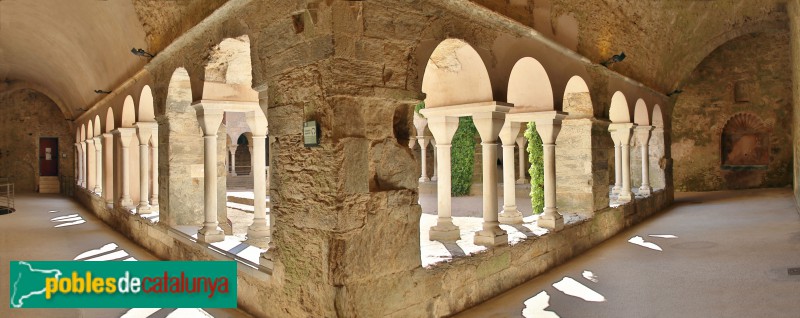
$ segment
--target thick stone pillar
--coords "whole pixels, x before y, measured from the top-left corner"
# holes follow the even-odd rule
[[[251,165],[249,173],[250,177],[254,175],[254,170],[252,160],[254,152],[254,149],[252,141],[248,147],[251,159]]]
[[[82,155],[82,178],[83,182],[82,187],[88,190],[89,188],[89,155],[90,157],[89,151],[88,140],[81,141]]]
[[[139,161],[140,171],[139,175],[140,179],[139,186],[140,201],[137,207],[137,213],[142,214],[150,213],[150,206],[148,201],[149,197],[149,163],[150,159],[149,152],[149,142],[152,135],[152,130],[157,124],[153,122],[137,122],[135,125],[137,129],[137,134],[139,142]]]
[[[482,166],[483,176],[482,180],[483,200],[483,219],[482,230],[475,233],[475,238],[474,242],[476,245],[493,246],[503,245],[508,243],[508,238],[507,234],[503,229],[499,227],[499,220],[497,200],[497,171],[496,167],[497,157],[497,142],[500,131],[505,121],[505,112],[499,111],[491,111],[489,112],[481,112],[473,114],[473,120],[481,138],[482,154]]]
[[[229,146],[230,156],[230,175],[233,176],[237,176],[236,169],[236,165],[235,161],[236,151],[238,148],[238,144],[234,144]]]
[[[459,121],[459,117],[443,116],[427,116],[429,129],[437,141],[436,149],[439,159],[437,168],[439,179],[437,185],[438,206],[437,204],[438,217],[437,224],[430,228],[429,236],[430,240],[449,241],[455,241],[460,239],[460,229],[452,223],[451,208],[451,187],[452,183],[451,174],[451,145],[452,139],[458,127]],[[425,112],[424,108],[421,112]]]
[[[564,225],[563,217],[558,212],[556,204],[556,169],[555,154],[556,140],[561,128],[561,122],[565,115],[555,112],[543,112],[536,114],[535,122],[537,131],[541,138],[543,143],[544,192],[544,210],[538,221],[539,227],[550,229],[556,231],[563,229]]]
[[[433,173],[430,179],[430,181],[435,182],[438,180],[438,161],[437,157],[438,157],[436,149],[436,142],[434,138],[430,139],[431,144],[434,149],[433,156]]]
[[[611,125],[614,127],[614,133],[616,136],[619,144],[621,160],[621,175],[622,183],[617,200],[620,202],[629,202],[633,197],[631,189],[630,160],[630,141],[632,134],[632,129],[634,125],[631,123],[616,123]]]
[[[105,147],[103,148],[104,152],[104,159],[103,163],[104,169],[104,173],[103,173],[105,182],[104,189],[105,189],[104,196],[106,204],[113,204],[114,202],[113,187],[114,189],[114,143],[113,134],[109,133],[103,133],[102,136]]]
[[[129,146],[136,132],[136,128],[119,128],[111,132],[116,135],[120,143],[121,148],[121,152],[120,156],[121,160],[120,164],[121,176],[121,189],[120,206],[127,208],[132,208],[134,205],[131,198],[130,189],[130,169]]]
[[[96,160],[95,161],[95,186],[93,191],[99,195],[102,195],[103,187],[103,172],[102,143],[102,136],[98,136],[93,138],[94,142]]]
[[[506,120],[501,129],[499,136],[502,142],[503,154],[503,183],[504,201],[503,210],[500,214],[498,220],[504,224],[519,224],[523,223],[523,215],[517,210],[516,201],[515,167],[514,156],[514,149],[518,139],[521,123]],[[524,179],[524,172],[520,169],[522,179]],[[520,146],[520,154],[525,153]],[[523,160],[522,155],[520,155],[520,160]]]
[[[253,151],[251,154],[251,169],[254,179],[253,187],[254,195],[254,216],[252,224],[248,227],[247,234],[247,242],[258,247],[267,248],[270,234],[270,228],[267,223],[266,188],[266,118],[260,108],[246,114],[246,119],[252,133],[252,143]]]
[[[428,145],[430,141],[430,137],[426,136],[417,136],[418,141],[420,146],[421,162],[421,177],[419,178],[419,182],[427,182],[431,180],[427,175],[427,151]]]
[[[159,196],[159,181],[158,183],[159,176],[158,171],[159,165],[158,146],[159,142],[158,131],[158,125],[153,125],[150,147],[152,173],[151,178],[151,188],[150,207],[151,211],[159,211],[158,194]]]
[[[221,124],[224,113],[223,109],[208,107],[201,104],[196,104],[195,107],[197,118],[204,135],[204,222],[202,228],[199,229],[197,236],[198,241],[210,243],[217,242],[224,240],[225,235],[219,225],[217,215],[217,153],[217,133]]]
[[[608,127],[608,122],[589,118],[567,118],[562,121],[561,129],[558,138],[558,151],[556,155],[557,185],[557,202],[559,209],[576,213],[586,217],[591,217],[595,211],[607,208],[609,204],[609,173],[613,173],[613,163],[609,166],[609,159],[614,160],[613,153],[608,152],[608,147],[612,142],[609,136]]]
[[[528,183],[528,179],[526,177],[526,173],[525,169],[527,160],[526,155],[525,157],[527,146],[527,140],[523,135],[516,138],[516,144],[519,150],[518,153],[518,161],[519,177],[516,181],[517,184],[524,184]]]
[[[649,145],[650,133],[654,126],[636,126],[635,131],[637,139],[641,146],[642,181],[637,194],[644,196],[649,196],[652,192],[652,188],[650,184],[649,168]]]

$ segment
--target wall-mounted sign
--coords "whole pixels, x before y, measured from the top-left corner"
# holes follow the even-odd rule
[[[315,121],[309,121],[304,123],[303,131],[304,141],[304,147],[315,147],[319,146],[320,140],[320,128],[319,124]]]

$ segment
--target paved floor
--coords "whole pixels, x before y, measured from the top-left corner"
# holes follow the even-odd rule
[[[142,248],[111,229],[76,202],[58,195],[24,193],[17,195],[16,212],[0,216],[0,317],[124,317],[128,318],[141,317],[248,317],[237,310],[165,309],[53,309],[46,310],[28,309],[9,310],[9,260],[125,260],[129,261],[142,260],[157,260],[154,256]]]
[[[800,317],[800,276],[788,275],[788,267],[800,267],[800,219],[789,188],[756,190],[677,194],[675,206],[623,232],[584,254],[520,286],[462,313],[456,317],[747,317]]]

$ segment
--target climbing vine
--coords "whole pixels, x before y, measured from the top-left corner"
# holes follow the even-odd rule
[[[451,194],[454,196],[461,196],[468,195],[471,187],[474,167],[475,147],[475,136],[477,132],[471,117],[462,117],[459,121],[459,126],[452,140],[451,160],[452,168],[452,183]]]
[[[530,193],[533,211],[534,214],[539,214],[543,212],[544,204],[544,187],[543,150],[542,141],[536,129],[536,126],[534,122],[529,122],[524,135],[528,142],[527,150],[529,154],[529,160],[530,164],[529,173],[531,177],[531,191]]]
[[[424,114],[423,116],[420,112],[420,110],[425,108],[425,104],[424,101],[422,101],[416,105],[415,106],[414,112],[418,114],[423,118],[424,118]]]

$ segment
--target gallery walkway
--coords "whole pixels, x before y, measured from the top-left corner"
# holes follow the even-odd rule
[[[120,261],[157,260],[154,256],[113,230],[76,202],[64,196],[32,193],[17,194],[16,212],[0,216],[0,300],[0,317],[116,317],[137,318],[141,317],[156,318],[169,317],[173,318],[186,317],[250,317],[237,310],[163,309],[54,309],[46,310],[24,309],[9,310],[9,260],[116,260]]]
[[[789,268],[800,268],[800,219],[790,189],[755,190],[677,194],[674,206],[644,222],[627,230],[580,256],[524,284],[460,314],[455,317],[756,317],[800,317],[800,275],[789,275]]]

